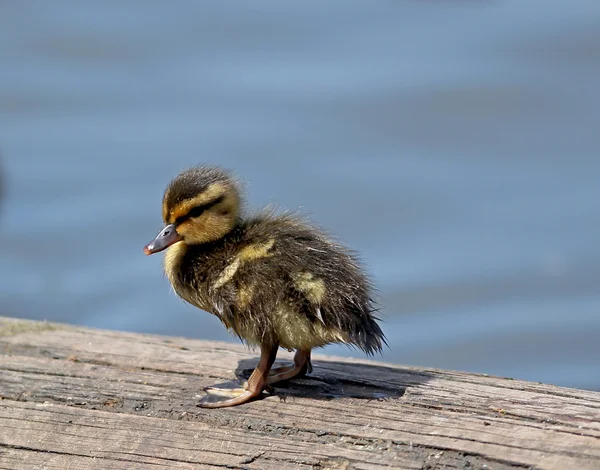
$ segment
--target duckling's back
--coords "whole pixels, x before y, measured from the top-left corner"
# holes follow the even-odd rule
[[[370,354],[381,350],[386,338],[376,321],[371,293],[372,288],[355,257],[346,249],[300,219],[290,215],[275,215],[264,213],[240,222],[227,236],[217,242],[189,247],[178,264],[179,276],[174,285],[176,291],[186,300],[216,315],[242,339],[252,344],[259,344],[265,341],[277,342],[283,347],[290,349],[310,349],[334,342],[354,345]]]

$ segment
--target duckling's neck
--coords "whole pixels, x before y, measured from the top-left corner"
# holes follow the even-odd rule
[[[199,291],[203,282],[198,281],[205,278],[210,270],[216,269],[219,273],[227,265],[231,246],[235,245],[235,241],[242,237],[245,230],[244,222],[240,217],[229,232],[223,237],[217,240],[201,244],[188,245],[183,241],[176,243],[167,249],[164,259],[164,267],[165,273],[177,294],[187,301],[205,310],[210,311],[210,307],[201,298],[203,293]]]
[[[174,289],[177,290],[177,286],[180,284],[179,273],[182,261],[188,249],[188,245],[181,241],[168,248],[164,257],[164,269],[167,276]]]
[[[206,261],[205,257],[209,257],[222,251],[225,246],[232,240],[238,239],[243,233],[245,229],[243,218],[239,217],[229,231],[221,238],[217,240],[205,243],[193,245],[188,245],[183,241],[176,243],[166,250],[164,261],[165,272],[177,294],[184,288],[185,281],[182,277],[182,269],[188,271],[187,266],[182,266],[187,255],[195,258],[202,257]]]

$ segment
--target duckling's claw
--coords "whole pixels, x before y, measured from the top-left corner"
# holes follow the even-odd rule
[[[206,395],[225,396],[234,397],[240,395],[247,390],[243,388],[226,388],[210,387],[206,387],[202,390],[208,394]]]

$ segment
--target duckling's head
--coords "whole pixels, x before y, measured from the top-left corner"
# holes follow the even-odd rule
[[[162,207],[162,216],[166,225],[162,231],[144,248],[144,252],[148,255],[161,251],[180,241],[188,245],[197,245],[217,240],[223,237],[233,229],[239,217],[240,209],[240,195],[237,182],[226,171],[215,167],[202,166],[192,168],[183,172],[173,179],[165,191]]]

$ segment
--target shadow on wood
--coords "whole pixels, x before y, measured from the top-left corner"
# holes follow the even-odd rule
[[[313,372],[303,377],[299,377],[273,385],[271,395],[276,396],[283,400],[289,397],[305,398],[320,400],[331,400],[347,398],[370,400],[376,399],[399,398],[405,394],[406,386],[393,386],[384,380],[391,373],[397,373],[399,369],[373,364],[354,364],[350,369],[347,362],[329,361],[313,361]],[[239,386],[240,382],[247,380],[255,367],[258,359],[244,359],[239,361],[238,366],[235,373],[239,380],[238,382],[227,382],[216,386]],[[424,384],[431,378],[431,374],[405,369],[404,371],[412,384]],[[340,375],[334,376],[328,373],[333,369],[340,374],[346,371],[348,375],[344,376]],[[380,377],[382,381],[376,383],[366,377]]]

